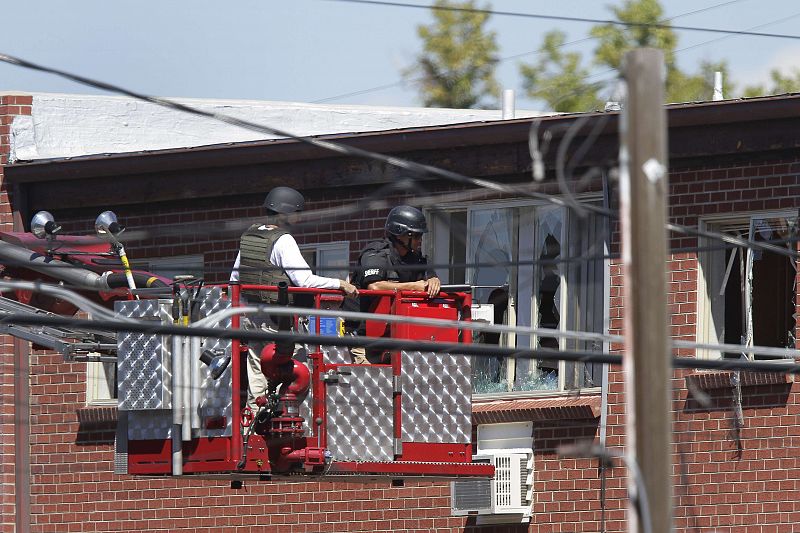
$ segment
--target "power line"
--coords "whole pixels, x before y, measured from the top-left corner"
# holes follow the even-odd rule
[[[488,180],[472,177],[435,167],[342,144],[309,137],[301,137],[279,129],[219,113],[206,111],[167,99],[145,95],[114,85],[64,71],[32,63],[23,59],[0,53],[0,61],[26,68],[60,76],[81,84],[129,96],[133,98],[178,111],[201,116],[257,132],[282,136],[304,143],[341,154],[375,160],[406,170],[417,176],[435,175],[456,183],[467,184],[501,193],[529,197],[545,201],[563,207],[575,207],[572,202],[547,194],[531,191],[529,187],[504,185]],[[669,229],[728,240],[732,237],[723,234],[698,230],[670,223]],[[583,203],[581,209],[616,219],[617,214],[605,208]],[[745,240],[754,248],[769,249],[768,245]]]
[[[130,323],[113,320],[88,320],[54,316],[8,314],[0,318],[0,324],[34,325],[64,327],[79,327],[91,330],[143,333],[153,335],[179,335],[183,336],[252,341],[281,342],[328,346],[359,347],[387,351],[406,350],[416,352],[446,353],[485,357],[529,358],[550,361],[560,361],[622,365],[622,356],[589,351],[504,347],[476,344],[448,343],[415,340],[350,336],[341,337],[308,334],[225,329],[213,327],[189,327],[159,324],[148,322]],[[800,365],[793,362],[765,362],[736,359],[701,359],[681,357],[672,357],[672,368],[723,370],[739,370],[778,373],[800,374]]]
[[[714,33],[760,37],[800,40],[800,35],[755,32],[744,30],[732,30],[706,27],[684,26],[679,26],[662,23],[648,23],[626,22],[609,19],[598,19],[583,17],[575,17],[514,12],[486,9],[449,6],[422,5],[374,0],[327,0],[330,1],[385,6],[460,12],[476,13],[503,16],[509,16],[547,20],[601,24],[627,27],[665,29]]]
[[[399,271],[417,271],[430,269],[441,270],[452,268],[488,268],[552,266],[563,264],[619,259],[619,254],[585,254],[576,256],[569,256],[541,259],[493,261],[488,262],[472,261],[441,263],[427,263],[423,265],[396,265],[395,269]],[[725,243],[717,246],[687,247],[674,248],[669,251],[674,254],[702,251],[715,251],[728,250],[741,247],[739,243]],[[293,268],[293,270],[331,271],[352,270],[357,267],[349,263],[335,264]],[[57,276],[58,270],[83,268],[88,269],[85,265],[64,262],[59,264],[51,263],[36,264],[38,270],[53,270],[53,276]],[[131,266],[134,271],[148,271],[149,265],[146,259],[141,260],[131,259]],[[31,264],[25,261],[5,260],[1,264],[6,267],[16,267],[27,268]],[[193,263],[170,263],[169,270],[190,269],[195,268]],[[82,290],[103,291],[94,286],[80,286],[72,284],[66,284],[70,288]],[[205,273],[231,272],[230,268],[204,268]],[[262,272],[264,268],[240,266],[239,271],[253,271]],[[773,244],[798,242],[798,237],[793,239],[769,241]],[[800,254],[786,250],[792,253],[791,258],[800,258]],[[743,239],[736,239],[745,242],[750,242]],[[116,268],[122,268],[121,262]],[[714,233],[711,237],[717,237]]]
[[[344,98],[366,94],[400,86],[406,83],[416,84],[424,80],[424,77],[419,77],[409,80],[402,79],[396,82],[356,91],[341,94],[312,101],[311,103],[323,103]],[[663,20],[663,22],[668,22],[683,17],[727,6],[745,0],[729,0],[729,1],[713,5],[677,15]],[[539,54],[545,51],[541,48],[538,49],[519,53],[497,59],[497,64],[510,60],[534,54]],[[597,39],[594,37],[588,37],[563,43],[557,48],[562,48],[576,44]],[[604,74],[605,72],[590,75],[584,79]],[[768,23],[757,27],[764,27],[773,23]],[[701,46],[707,43],[702,43],[694,46]],[[756,28],[748,28],[749,31]]]
[[[687,12],[666,19],[663,21],[671,21],[680,18],[704,12],[734,4],[745,0],[730,0],[728,1]]]
[[[546,201],[561,206],[566,206],[565,201],[551,195],[529,191],[526,187],[510,186],[483,179],[475,178],[429,165],[418,163],[395,156],[390,156],[343,144],[311,137],[302,137],[280,129],[219,113],[206,111],[167,99],[145,95],[125,88],[53,68],[43,66],[6,54],[0,53],[0,61],[22,67],[63,77],[81,84],[127,96],[163,107],[208,118],[256,132],[281,136],[343,155],[375,160],[407,171],[416,177],[433,176],[441,177],[455,183],[467,184],[504,193],[530,197]],[[584,209],[611,217],[615,215],[604,208],[586,205]]]
[[[757,241],[729,234],[669,223],[665,226],[670,231],[693,236],[717,240],[724,243],[718,246],[713,245],[671,248],[672,253],[725,250],[740,247],[763,250],[796,259],[800,258],[800,253],[786,246],[798,242],[799,236],[761,241]],[[595,261],[619,258],[614,254],[595,254],[567,257],[560,257],[547,259],[515,260],[486,262],[470,261],[436,264],[432,263],[422,266],[397,266],[402,270],[412,270],[460,268],[505,267],[552,265],[572,263],[582,261]],[[133,242],[150,238],[191,234],[232,233],[240,234],[242,230],[250,225],[252,221],[234,223],[231,227],[217,222],[204,227],[198,223],[191,223],[192,232],[187,232],[184,224],[170,228],[161,227],[156,229],[129,229],[121,239],[125,242]],[[345,207],[301,212],[296,217],[300,219],[308,219],[317,228],[322,217],[337,214],[337,210],[343,209],[343,214],[352,214],[356,212],[350,205]],[[431,202],[417,199],[424,205],[441,205],[451,200],[464,200],[474,192],[429,196]],[[56,273],[59,269],[72,268],[87,268],[82,265],[43,262],[36,265],[38,269],[53,269]],[[351,270],[354,265],[348,264],[308,267],[312,270]],[[6,260],[2,264],[7,267],[27,267],[31,264],[26,261]],[[134,270],[148,270],[142,261],[132,260]],[[219,268],[206,272],[221,272]],[[187,265],[175,264],[176,269]],[[93,287],[75,287],[85,289],[96,289]],[[56,251],[52,254],[57,257],[60,253]],[[389,204],[381,201],[380,205]],[[305,223],[296,226],[303,227]]]
[[[727,35],[722,37],[705,41],[689,46],[674,50],[675,54],[683,52],[718,42],[723,40],[737,37],[737,35]],[[749,30],[765,27],[790,20],[799,17],[800,13],[796,13],[791,15],[762,24],[746,28]],[[616,69],[609,69],[583,76],[579,81],[584,82],[604,75],[616,73]],[[558,100],[555,107],[561,102],[571,97],[589,90],[579,89],[567,93]],[[572,41],[563,45],[564,46],[594,39],[593,37],[589,37],[580,40]],[[596,83],[606,83],[616,78],[610,78]],[[539,51],[534,51],[521,54],[519,55],[525,55]]]
[[[431,175],[441,177],[455,183],[466,184],[500,193],[528,197],[548,202],[561,207],[574,207],[569,201],[547,194],[532,191],[526,186],[511,186],[465,175],[431,166],[338,143],[310,137],[301,137],[279,129],[218,113],[199,109],[167,99],[145,95],[117,86],[60,70],[35,64],[23,59],[0,53],[0,61],[26,68],[60,76],[81,84],[125,95],[163,107],[208,118],[260,133],[279,135],[300,142],[345,155],[375,160],[406,170],[417,177]],[[676,224],[667,224],[668,229],[693,235],[713,238],[753,248],[757,248],[793,257],[796,252],[781,249],[764,243],[743,239],[722,233],[692,228]],[[608,209],[587,203],[581,203],[580,207],[584,210],[612,218],[618,218],[617,214]]]
[[[795,13],[784,17],[773,20],[769,22],[750,27],[749,27],[744,31],[748,31],[769,26],[794,19],[800,16],[800,13]],[[727,35],[700,43],[675,50],[676,53],[686,51],[703,46],[721,41],[727,39],[734,38],[738,35]]]
[[[443,328],[448,327],[482,332],[499,333],[513,333],[519,335],[534,335],[540,337],[553,337],[571,340],[621,343],[625,340],[622,336],[594,332],[520,326],[487,324],[479,322],[421,317],[414,317],[336,310],[312,309],[301,307],[265,305],[234,307],[206,317],[189,328],[194,330],[207,325],[219,329],[219,326],[212,326],[228,318],[229,314],[258,314],[280,316],[311,315],[318,317],[329,317],[353,320],[372,320],[390,323],[398,323]],[[83,309],[101,317],[107,323],[117,324],[112,331],[128,331],[127,326],[142,323],[134,319],[117,315],[86,300],[79,294],[60,286],[37,282],[0,281],[0,288],[19,288],[53,295],[77,301]],[[673,348],[686,348],[758,355],[781,359],[800,357],[800,350],[776,347],[702,343],[671,339]],[[23,317],[28,315],[12,311],[4,313],[0,312],[0,323],[16,323]],[[40,316],[73,319],[52,314],[45,313],[32,316]],[[70,326],[81,325],[76,322]],[[177,331],[186,332],[185,328]],[[303,333],[292,333],[297,336]],[[91,320],[97,324],[99,320]]]

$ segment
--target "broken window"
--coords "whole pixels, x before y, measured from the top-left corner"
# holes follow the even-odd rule
[[[516,239],[515,230],[519,225],[516,210],[508,208],[487,208],[469,210],[467,249],[470,265],[466,270],[468,283],[473,286],[473,298],[476,303],[491,307],[495,323],[508,324],[509,314],[509,292],[512,279],[517,271],[513,263],[516,258]],[[514,379],[513,366],[509,366],[508,358],[492,357],[475,357],[473,363],[474,391],[479,392],[504,392],[508,391]],[[487,343],[499,344],[500,340],[499,335],[490,335],[480,340]]]
[[[603,332],[604,304],[603,221],[591,215],[585,219],[569,215],[566,209],[557,206],[519,204],[479,205],[448,209],[438,209],[430,213],[433,229],[428,248],[436,265],[451,264],[449,269],[438,268],[443,283],[467,283],[473,286],[473,319],[496,324],[506,324],[544,329]],[[476,357],[473,361],[473,389],[477,393],[570,389],[599,386],[599,365],[574,363],[528,358]],[[475,337],[475,342],[523,348],[575,349],[603,351],[602,344],[572,341],[568,342],[557,336],[539,335],[484,333]]]
[[[717,240],[706,239],[707,250],[700,255],[705,293],[701,303],[698,337],[702,342],[771,347],[795,348],[795,320],[797,263],[794,258],[797,214],[770,214],[722,221],[706,224],[710,229],[744,239],[770,245],[767,249],[753,248],[735,243],[724,244]],[[746,356],[743,352],[730,352],[722,353],[711,351],[705,356],[737,358]]]

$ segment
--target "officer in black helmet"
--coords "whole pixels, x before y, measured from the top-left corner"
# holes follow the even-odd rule
[[[292,213],[302,211],[304,207],[304,199],[301,193],[289,187],[280,186],[272,189],[268,194],[263,205],[266,210],[266,217],[261,221],[250,226],[241,237],[239,254],[236,259],[230,279],[248,285],[261,285],[276,286],[283,280],[291,286],[342,290],[346,296],[356,296],[359,290],[346,280],[318,276],[312,273],[295,240],[286,228],[286,216]],[[266,392],[267,381],[260,369],[260,346],[253,346],[248,356],[248,406],[255,409],[255,399]],[[277,298],[277,292],[260,291],[242,294],[249,303],[274,303]],[[270,318],[254,317],[244,324],[251,327],[276,331],[275,325]]]
[[[358,277],[355,281],[360,288],[375,290],[411,290],[427,292],[430,297],[438,295],[441,283],[435,271],[424,267],[428,262],[421,253],[422,237],[428,230],[424,214],[417,208],[403,204],[392,209],[387,217],[385,225],[385,236],[383,240],[370,243],[361,253],[359,261]]]
[[[392,209],[387,217],[385,225],[385,236],[382,240],[373,242],[367,245],[360,255],[358,265],[351,278],[359,288],[374,290],[409,290],[426,292],[430,298],[439,295],[441,283],[435,271],[427,266],[427,259],[421,254],[422,235],[428,231],[427,225],[424,215],[419,209],[403,204]],[[382,354],[365,352],[364,348],[352,348],[353,363],[381,362]],[[346,325],[351,334],[365,335],[365,323],[348,321]],[[371,312],[374,298],[361,295],[360,300],[360,312]],[[353,305],[345,302],[344,310],[351,310]]]

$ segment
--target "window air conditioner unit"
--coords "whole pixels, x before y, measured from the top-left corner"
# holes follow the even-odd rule
[[[531,512],[533,463],[532,453],[503,452],[498,451],[474,456],[472,462],[491,464],[495,465],[495,477],[490,480],[479,479],[452,481],[451,486],[451,507],[452,515],[460,516],[471,515],[506,515],[507,521],[524,521],[530,518]]]

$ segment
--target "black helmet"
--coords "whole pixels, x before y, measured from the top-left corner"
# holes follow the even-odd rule
[[[418,209],[411,206],[404,205],[393,208],[390,212],[386,220],[385,229],[389,234],[397,236],[412,233],[426,233],[428,230],[426,221],[423,213]]]
[[[263,206],[268,209],[277,213],[286,214],[291,213],[304,210],[304,198],[301,193],[294,189],[289,187],[280,186],[272,189],[268,194],[265,199]]]

